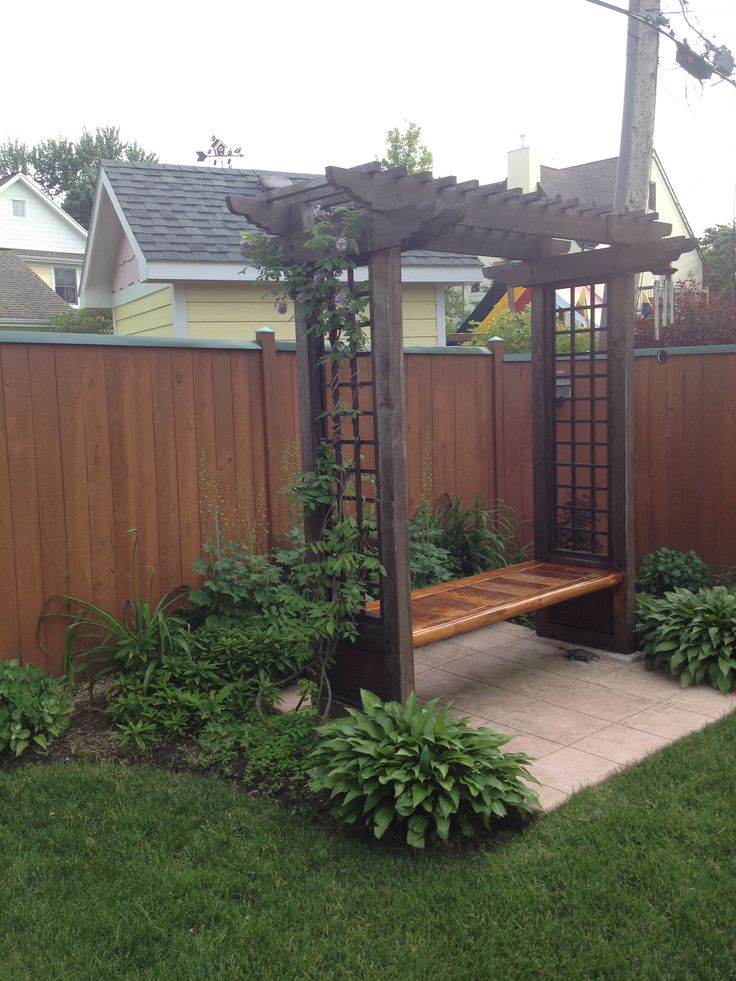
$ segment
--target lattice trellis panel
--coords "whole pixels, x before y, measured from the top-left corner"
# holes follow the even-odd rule
[[[552,350],[555,384],[553,392],[553,482],[551,528],[551,543],[555,553],[607,559],[610,555],[611,527],[609,491],[608,364],[606,349],[606,290],[604,284],[591,283],[557,290],[555,298],[555,341]]]

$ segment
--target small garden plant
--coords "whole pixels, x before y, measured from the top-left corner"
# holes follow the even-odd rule
[[[660,597],[667,592],[681,587],[691,590],[697,590],[709,586],[712,581],[712,571],[693,550],[685,552],[663,547],[647,555],[642,561],[637,578],[637,587],[641,592]]]
[[[319,729],[320,741],[312,753],[311,790],[328,793],[330,806],[339,819],[349,824],[364,823],[380,839],[393,824],[405,831],[408,845],[423,849],[428,838],[448,839],[452,835],[472,836],[481,827],[488,829],[492,821],[514,812],[524,814],[533,811],[538,797],[523,781],[532,779],[525,767],[529,760],[524,754],[502,752],[501,747],[511,738],[484,728],[472,729],[466,720],[451,716],[447,707],[436,713],[437,699],[420,706],[412,692],[405,705],[383,701],[366,690],[361,692],[363,712],[350,708],[346,717],[331,720]]]
[[[682,685],[709,683],[725,694],[733,690],[736,683],[736,592],[720,586],[694,591],[682,588],[667,592],[662,598],[640,594],[637,598],[637,629],[641,642],[641,648],[650,667],[666,667],[671,674],[680,678]]]
[[[0,755],[7,750],[19,757],[30,745],[46,750],[51,742],[68,726],[74,700],[57,680],[47,677],[38,666],[32,665],[21,666],[17,660],[0,663]]]

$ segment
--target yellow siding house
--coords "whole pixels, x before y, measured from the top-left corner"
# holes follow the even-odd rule
[[[241,232],[250,229],[244,218],[229,213],[225,201],[227,194],[253,196],[268,188],[302,180],[311,175],[124,162],[104,162],[100,168],[89,239],[82,276],[82,306],[112,308],[115,332],[122,335],[175,336],[225,340],[253,340],[260,326],[272,327],[278,340],[294,340],[293,310],[280,316],[270,289],[257,281],[258,269],[246,265],[239,249]],[[404,338],[407,346],[445,345],[445,288],[480,281],[483,267],[477,258],[419,250],[402,256]],[[368,278],[366,269],[356,270],[356,280]]]

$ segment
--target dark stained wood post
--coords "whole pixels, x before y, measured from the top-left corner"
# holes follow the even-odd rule
[[[295,319],[301,460],[301,471],[306,472],[314,469],[321,440],[326,438],[325,420],[323,416],[325,405],[322,358],[324,354],[324,339],[309,332],[305,318],[297,311]],[[309,515],[305,514],[305,539],[308,543],[321,539],[325,515],[319,512]]]
[[[493,491],[495,500],[504,501],[506,492],[505,477],[506,460],[505,445],[506,447],[504,420],[504,341],[499,338],[491,338],[487,345],[493,357],[492,372],[493,396]]]
[[[633,378],[634,364],[635,277],[631,272],[612,276],[609,286],[607,336],[608,362],[608,430],[610,471],[611,565],[625,574],[624,583],[613,592],[613,635],[616,649],[625,652],[636,650],[634,631],[635,555],[634,512],[634,382]]]
[[[388,698],[404,701],[414,687],[414,675],[411,616],[408,525],[408,485],[404,418],[405,405],[403,354],[401,274],[401,250],[397,247],[374,252],[369,258],[371,334],[374,384],[374,396],[380,558],[387,574],[382,580],[381,608],[385,638],[385,655]]]
[[[549,286],[533,286],[532,291],[532,393],[534,501],[534,558],[545,560],[549,558],[553,543],[551,539],[552,503],[552,485],[554,428],[553,405],[555,376],[554,359],[555,332],[554,313],[554,301],[549,301]]]

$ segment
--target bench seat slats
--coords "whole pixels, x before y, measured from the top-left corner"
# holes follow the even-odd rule
[[[532,561],[417,590],[412,593],[412,627],[413,645],[417,647],[448,638],[590,593],[617,586],[623,581],[623,575],[615,570],[565,562]],[[366,612],[375,614],[380,613],[380,601],[375,601],[367,605]]]

